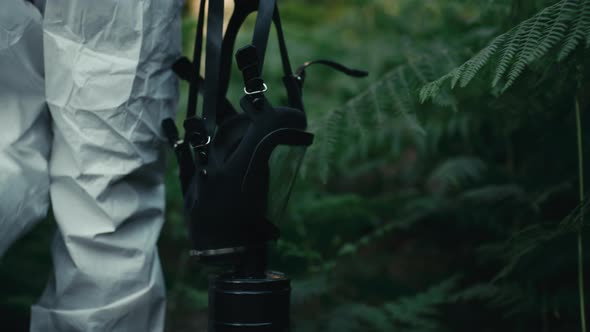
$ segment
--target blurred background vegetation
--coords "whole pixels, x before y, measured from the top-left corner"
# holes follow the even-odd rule
[[[582,266],[588,267],[590,254],[581,241],[589,236],[583,220],[587,210],[588,167],[582,161],[590,145],[589,103],[590,0],[280,0],[280,8],[293,65],[312,59],[327,58],[370,71],[369,79],[355,80],[323,68],[310,68],[305,93],[312,131],[316,133],[316,144],[308,151],[284,220],[277,221],[283,233],[272,253],[272,267],[288,273],[294,280],[292,305],[294,331],[310,332],[383,331],[582,331],[580,281],[589,280],[579,272]],[[207,271],[187,256],[189,245],[181,214],[181,199],[172,158],[168,174],[167,220],[159,242],[169,295],[168,331],[206,331]],[[29,307],[42,292],[50,266],[48,248],[53,226],[50,219],[14,246],[0,263],[0,322],[12,332],[27,325]],[[281,87],[281,68],[273,34],[264,74],[271,87]],[[187,6],[184,23],[185,49],[190,52],[195,23],[194,12]],[[247,44],[254,21],[252,17],[238,39],[238,45]],[[230,101],[238,98],[242,87],[236,75],[230,89]],[[281,89],[272,89],[271,98],[277,104],[286,102]],[[187,90],[184,86],[180,109],[184,109]]]

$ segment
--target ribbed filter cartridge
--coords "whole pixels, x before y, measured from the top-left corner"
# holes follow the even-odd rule
[[[240,278],[230,274],[220,275],[210,281],[209,290],[209,332],[289,332],[290,280],[278,272],[268,271],[265,278]]]

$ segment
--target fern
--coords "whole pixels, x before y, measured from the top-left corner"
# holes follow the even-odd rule
[[[465,87],[476,75],[484,66],[489,60],[497,51],[504,41],[508,36],[506,35],[502,35],[496,39],[489,45],[478,53],[475,57],[466,62],[461,71],[461,75],[460,77],[461,81],[460,86]]]
[[[508,81],[505,86],[505,89],[512,85],[525,69],[527,65],[533,62],[540,54],[535,52],[540,44],[542,44],[544,33],[547,33],[549,24],[555,20],[555,14],[556,10],[551,10],[557,7],[550,7],[547,11],[546,15],[538,15],[531,19],[526,25],[526,35],[520,35],[519,45],[523,45],[519,48],[519,52],[516,56],[516,60],[511,69],[508,75]]]
[[[342,121],[344,118],[345,109],[340,108],[326,114],[321,121],[322,131],[322,139],[315,144],[310,151],[311,156],[307,159],[309,159],[315,156],[319,159],[317,163],[317,170],[321,179],[326,182],[330,171],[329,166],[331,163],[335,151],[335,147],[341,137]],[[302,173],[306,174],[306,167],[302,167]]]
[[[380,332],[393,331],[394,327],[389,320],[385,312],[379,308],[360,303],[348,303],[337,308],[332,312],[331,317],[332,317],[327,323],[323,331],[333,332],[376,331]]]
[[[375,243],[394,230],[407,230],[426,217],[446,207],[447,205],[445,200],[433,197],[428,197],[418,198],[411,195],[403,201],[391,200],[396,206],[400,206],[399,216],[393,216],[391,221],[384,222],[369,233],[360,237],[356,241],[343,244],[337,253],[341,256],[356,254],[361,249],[367,245]]]
[[[366,159],[372,148],[378,146],[389,150],[393,156],[397,156],[402,152],[401,145],[420,144],[419,140],[423,140],[426,133],[417,116],[420,106],[417,91],[422,84],[434,78],[442,72],[457,65],[456,55],[439,43],[434,43],[434,50],[428,54],[421,54],[417,51],[408,51],[405,64],[397,66],[361,93],[341,106],[321,115],[321,118],[309,122],[316,124],[310,129],[317,134],[316,143],[311,146],[301,170],[303,175],[308,174],[308,169],[313,169],[325,184],[328,180],[328,176],[335,173],[333,166],[344,168],[352,162]],[[437,106],[452,107],[456,106],[453,96],[448,95],[437,98]],[[438,56],[444,55],[444,65],[434,65]]]
[[[509,317],[522,311],[523,302],[526,302],[529,295],[523,289],[520,285],[512,283],[501,284],[493,283],[480,283],[465,288],[455,293],[451,297],[451,301],[456,302],[464,302],[483,301],[489,305],[494,307],[501,308],[505,311],[504,317]]]
[[[578,47],[590,47],[590,0],[563,0],[546,8],[531,18],[521,23],[509,31],[495,38],[490,44],[471,59],[440,78],[422,87],[420,91],[420,98],[422,102],[435,97],[439,94],[443,85],[450,80],[451,89],[455,88],[459,81],[461,87],[465,87],[487,66],[492,66],[494,75],[490,85],[494,87],[504,80],[502,93],[511,87],[529,65],[547,56],[555,48],[558,52],[554,57],[556,61],[562,61]]]
[[[296,280],[292,281],[292,287],[293,291],[291,295],[291,303],[294,305],[302,305],[312,299],[325,294],[329,292],[333,289],[333,285],[329,281],[327,277],[322,275],[313,276],[304,280]]]
[[[590,208],[590,199],[586,199],[585,202],[579,204],[576,208],[571,211],[569,215],[560,222],[560,226],[563,230],[568,231],[576,231],[583,228],[587,226],[585,220],[587,220],[587,215]]]
[[[474,202],[478,204],[491,204],[491,205],[504,203],[508,202],[513,203],[522,202],[527,200],[526,192],[520,186],[513,184],[508,184],[504,185],[489,185],[484,187],[468,190],[462,193],[458,198],[463,201]]]
[[[577,7],[575,9],[578,13],[578,14],[572,23],[572,27],[566,38],[563,46],[558,55],[558,60],[561,61],[567,57],[580,43],[585,42],[586,47],[590,46],[590,1],[584,1],[581,8]]]
[[[390,77],[385,78],[385,84],[389,90],[389,95],[393,103],[393,107],[397,113],[401,115],[413,129],[422,134],[424,134],[424,130],[419,124],[415,117],[416,101],[413,95],[414,89],[406,76],[407,66],[403,66],[394,70]]]
[[[435,331],[440,329],[440,323],[437,318],[438,308],[441,304],[448,302],[453,290],[457,286],[458,278],[455,277],[447,279],[423,292],[411,297],[405,297],[393,302],[385,304],[384,307],[393,322],[401,328],[400,330],[413,331]],[[404,325],[409,328],[403,329]]]
[[[481,178],[486,168],[485,163],[480,159],[469,157],[456,157],[448,160],[442,163],[432,172],[427,181],[430,187],[435,187],[438,191],[445,192],[450,189],[459,187],[464,184]]]
[[[409,66],[404,65],[397,68],[385,75],[383,79],[372,85],[362,93],[350,100],[346,104],[327,113],[320,120],[311,130],[317,133],[317,142],[310,150],[302,169],[305,174],[309,167],[319,170],[321,181],[326,182],[332,166],[337,160],[340,166],[343,161],[349,161],[357,158],[366,159],[370,145],[388,142],[392,146],[399,143],[399,139],[391,136],[399,133],[399,123],[414,135],[423,135],[424,132],[415,115],[418,102],[415,93],[418,83],[414,73]],[[340,160],[336,155],[341,146],[350,154]]]
[[[491,257],[500,257],[505,263],[502,269],[494,276],[494,281],[498,281],[507,277],[516,269],[524,258],[532,254],[535,250],[564,233],[558,226],[536,224],[522,228],[514,232],[504,243],[482,246],[480,251],[484,256]]]
[[[379,306],[352,302],[344,303],[331,312],[328,321],[324,324],[320,324],[320,330],[329,332],[358,331],[368,331],[383,332],[398,331],[402,332],[419,331],[423,332],[440,330],[442,324],[439,320],[439,306],[449,302],[453,296],[453,292],[457,285],[458,277],[451,277],[413,296],[402,297],[394,301],[387,302]]]
[[[568,24],[572,11],[573,10],[565,10],[565,6],[572,6],[572,2],[564,1],[560,5],[559,10],[552,10],[550,11],[551,17],[557,15],[555,19],[551,25],[541,41],[536,48],[534,48],[530,59],[531,61],[536,58],[540,58],[562,39],[563,39],[568,28]],[[555,9],[556,7],[551,8]]]

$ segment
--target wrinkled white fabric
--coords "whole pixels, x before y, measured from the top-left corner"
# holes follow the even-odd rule
[[[47,163],[51,141],[51,130],[44,92],[41,14],[32,4],[19,0],[1,0],[0,15],[0,257],[6,251],[10,244],[20,237],[47,213],[49,198],[48,194],[49,182]]]
[[[159,123],[174,113],[178,91],[176,79],[169,69],[180,52],[180,24],[181,0],[52,0],[46,2],[42,19],[38,9],[23,0],[0,0],[0,103],[2,139],[2,152],[0,156],[0,219],[0,251],[29,228],[47,212],[47,188],[58,227],[52,247],[54,272],[39,302],[32,308],[31,331],[162,331],[164,326],[165,292],[156,245],[164,214],[163,157],[163,139]],[[43,96],[47,102],[52,120],[48,116]]]

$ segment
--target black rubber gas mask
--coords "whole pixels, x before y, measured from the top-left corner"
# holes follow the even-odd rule
[[[222,1],[209,1],[208,13],[205,79],[199,77],[205,6],[201,3],[193,61],[183,58],[176,62],[173,69],[182,78],[190,82],[190,89],[187,116],[184,122],[185,136],[180,140],[173,119],[166,119],[163,124],[164,130],[178,158],[186,219],[193,247],[191,254],[203,258],[227,257],[251,248],[260,247],[279,237],[279,229],[270,221],[282,212],[288,199],[293,182],[306,149],[313,141],[313,135],[307,131],[307,119],[303,108],[302,91],[306,67],[316,62],[305,63],[295,74],[291,69],[275,0],[235,0],[235,9],[226,32],[222,37],[224,5]],[[273,20],[277,31],[289,106],[273,106],[264,95],[268,88],[261,75],[268,36]],[[244,47],[236,52],[235,59],[244,79],[244,95],[240,100],[238,112],[226,98],[235,39],[238,31],[247,16],[258,11],[252,44]],[[353,76],[365,76],[365,72],[350,69],[329,61],[318,61]],[[197,116],[196,108],[199,91],[204,95],[202,117]]]

